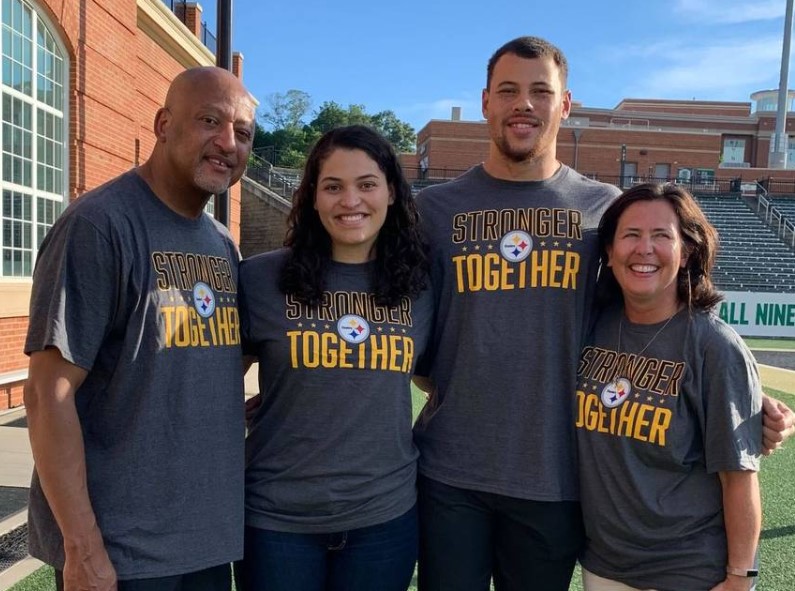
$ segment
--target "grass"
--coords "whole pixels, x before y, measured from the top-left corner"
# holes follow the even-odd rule
[[[55,588],[54,570],[49,566],[45,566],[40,568],[26,578],[12,586],[8,591],[53,591]]]
[[[776,350],[795,351],[795,339],[756,338],[743,338],[749,348],[761,350]]]
[[[788,591],[793,589],[793,578],[795,574],[795,512],[792,507],[795,488],[795,441],[784,449],[763,460],[763,467],[760,478],[763,494],[763,528],[760,544],[760,579],[757,591]],[[50,567],[45,566],[10,588],[9,591],[51,591],[55,589],[53,572]],[[778,387],[764,387],[767,393],[787,403],[791,408],[795,408],[795,384],[789,376],[780,387],[772,374],[762,373],[764,384],[775,383]],[[415,417],[425,402],[424,395],[415,388],[412,393]],[[569,591],[583,591],[578,566]],[[408,590],[416,591],[416,576]]]

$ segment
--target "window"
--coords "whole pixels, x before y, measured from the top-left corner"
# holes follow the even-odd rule
[[[623,165],[622,172],[621,185],[620,183],[621,188],[627,188],[632,186],[637,180],[637,162],[624,162]]]
[[[656,163],[654,166],[654,182],[665,182],[669,179],[670,173],[670,164],[666,163]]]
[[[31,277],[36,252],[47,232],[64,208],[67,185],[65,96],[68,65],[64,59],[65,53],[47,23],[28,0],[0,0],[0,53],[2,57],[2,100],[0,104],[0,129],[2,133],[2,148],[0,152],[0,187],[2,191],[0,202],[0,220],[2,224],[0,277]]]
[[[727,164],[737,164],[745,162],[745,139],[731,138],[725,138],[723,144],[722,163]]]
[[[787,160],[786,169],[795,169],[795,140],[788,138],[787,141]]]

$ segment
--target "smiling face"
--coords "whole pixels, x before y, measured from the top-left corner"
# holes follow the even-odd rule
[[[491,140],[490,152],[486,164],[489,172],[501,178],[509,178],[512,164],[529,164],[536,168],[538,178],[548,178],[557,167],[556,152],[556,140],[561,121],[569,116],[571,105],[571,95],[564,87],[559,68],[551,57],[545,57],[526,59],[509,53],[500,57],[494,66],[489,88],[484,89],[482,96],[482,113],[488,124]]]
[[[687,262],[687,255],[681,234],[678,217],[673,207],[664,198],[651,201],[637,201],[628,206],[620,216],[612,243],[606,247],[608,263],[622,291],[628,317],[641,317],[650,322],[667,318],[675,312],[679,305],[677,290],[677,277],[680,268],[684,268]]]
[[[166,107],[159,112],[154,126],[167,164],[173,191],[178,192],[186,199],[204,202],[213,194],[220,193],[239,180],[245,169],[252,145],[254,129],[254,106],[249,95],[240,82],[229,73],[216,68],[206,68],[194,73],[189,71],[173,85],[166,102]]]
[[[375,243],[386,218],[388,208],[393,202],[393,196],[384,173],[377,164],[366,152],[356,149],[336,148],[323,160],[318,177],[314,206],[323,225],[331,239],[332,260],[349,263],[361,263],[375,258]]]

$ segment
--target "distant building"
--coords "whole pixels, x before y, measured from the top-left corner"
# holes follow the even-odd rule
[[[779,180],[795,179],[795,137],[788,141],[788,170],[767,169],[771,138],[775,130],[775,102],[771,103],[771,94],[777,102],[777,90],[755,92],[752,97],[756,103],[685,100],[624,99],[613,109],[588,108],[576,102],[558,135],[558,158],[586,175],[623,186],[647,179],[691,181],[706,184],[717,181],[741,178],[745,181],[764,180],[772,176]],[[424,179],[449,178],[484,160],[488,152],[488,131],[484,121],[460,121],[460,110],[454,110],[450,120],[432,120],[418,132],[417,151],[412,160],[404,156],[408,177]],[[795,113],[790,113],[787,123],[788,134],[795,130]],[[790,108],[795,95],[795,91],[790,91]]]
[[[162,104],[169,82],[184,68],[214,64],[214,40],[201,21],[201,6],[192,2],[145,0],[66,1],[62,0],[2,0],[0,7],[2,71],[0,119],[2,123],[0,237],[0,410],[22,404],[22,384],[27,375],[27,360],[22,351],[27,326],[32,273],[38,247],[49,228],[70,201],[146,159],[154,145],[153,120],[157,108]],[[240,192],[237,186],[229,193],[233,235],[239,236]],[[243,58],[236,55],[234,70],[239,77]]]

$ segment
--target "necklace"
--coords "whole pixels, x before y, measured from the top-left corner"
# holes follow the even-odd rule
[[[629,378],[619,377],[605,385],[600,396],[602,403],[609,408],[613,408],[618,406],[628,399],[632,389],[632,384]],[[678,312],[678,309],[668,318],[662,326],[651,338],[635,357],[639,358],[664,330]],[[619,320],[617,354],[621,355],[621,340],[623,325],[623,312]]]

